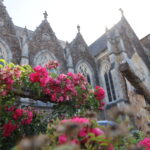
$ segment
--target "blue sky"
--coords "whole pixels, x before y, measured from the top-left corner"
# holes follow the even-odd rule
[[[140,39],[150,33],[150,0],[4,0],[4,3],[9,13],[10,17],[12,17],[14,24],[22,27],[27,26],[28,29],[34,30],[40,24],[43,19],[43,12],[46,10],[48,13],[48,20],[53,30],[58,38],[65,41],[72,41],[76,35],[77,31],[76,27],[78,23],[81,27],[81,32],[84,38],[88,45],[94,41],[99,37],[105,32],[105,26],[111,27],[118,22],[121,16],[119,10],[117,9],[122,8],[127,19],[130,24]]]

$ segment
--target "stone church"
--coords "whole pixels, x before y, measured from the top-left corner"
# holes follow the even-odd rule
[[[76,73],[80,72],[86,77],[88,81],[93,87],[96,85],[101,85],[106,91],[106,96],[105,100],[107,104],[106,106],[106,110],[111,107],[114,106],[120,107],[124,103],[128,101],[134,104],[134,108],[138,110],[140,105],[141,106],[145,107],[145,100],[150,102],[150,93],[149,95],[150,87],[150,34],[140,40],[138,38],[128,22],[124,16],[122,11],[122,16],[119,22],[114,26],[110,29],[106,29],[106,32],[101,36],[93,43],[91,45],[87,45],[80,31],[80,26],[77,26],[77,33],[75,38],[70,43],[59,40],[56,36],[49,23],[47,19],[47,12],[44,13],[44,19],[34,32],[26,28],[22,28],[14,25],[2,1],[0,0],[0,58],[4,58],[7,62],[11,62],[22,65],[27,64],[34,66],[40,65],[43,66],[50,60],[57,60],[61,65],[59,69],[59,73],[63,73],[72,72]],[[120,72],[121,65],[126,65],[127,71],[122,68],[124,71]],[[129,70],[129,74],[134,73],[131,75],[127,75]]]

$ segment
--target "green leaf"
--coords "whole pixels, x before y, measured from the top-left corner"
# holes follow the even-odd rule
[[[0,68],[4,67],[7,63],[4,59],[0,59]]]

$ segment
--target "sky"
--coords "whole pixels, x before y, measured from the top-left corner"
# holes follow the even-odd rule
[[[137,35],[140,39],[150,33],[150,0],[4,0],[4,4],[7,10],[15,25],[23,27],[27,26],[27,28],[34,31],[40,24],[44,18],[42,13],[46,10],[48,14],[48,20],[50,24],[58,39],[70,42],[74,39],[77,33],[77,25],[79,24],[81,29],[81,33],[83,36],[87,44],[89,45],[106,32],[105,31],[106,25],[109,29],[119,21],[121,17],[121,14],[118,8],[122,8],[125,16],[131,26],[134,30]]]

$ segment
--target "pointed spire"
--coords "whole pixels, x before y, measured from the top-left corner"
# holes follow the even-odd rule
[[[121,7],[120,9],[119,7],[119,11],[121,12],[122,18],[124,16],[124,12]]]
[[[44,19],[47,20],[48,14],[46,10],[43,14],[44,15]]]
[[[67,49],[69,46],[69,45],[68,41],[66,41],[65,46]]]
[[[28,31],[26,25],[23,32],[24,35],[28,36]]]
[[[80,25],[77,25],[77,28],[79,34],[80,32]]]

